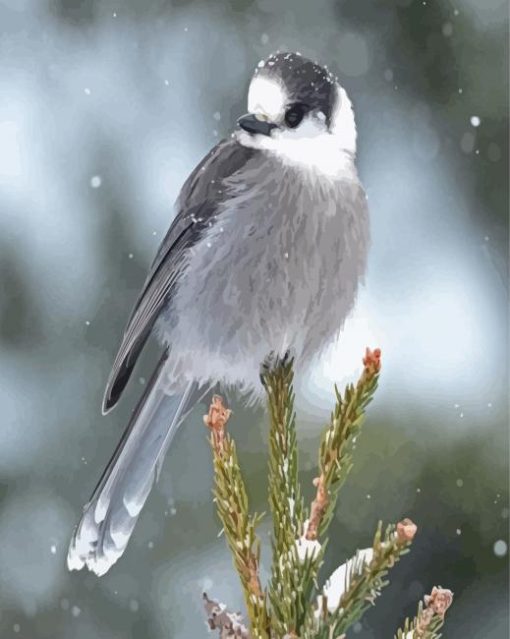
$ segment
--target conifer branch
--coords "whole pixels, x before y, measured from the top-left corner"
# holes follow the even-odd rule
[[[418,606],[417,614],[413,620],[406,619],[403,628],[398,630],[395,639],[440,639],[441,636],[440,631],[444,623],[445,614],[453,600],[453,593],[449,590],[439,587],[433,587],[431,594],[424,597],[424,605],[421,601]]]
[[[349,384],[346,388],[343,398],[335,385],[336,402],[329,424],[322,437],[319,455],[319,475],[314,481],[317,491],[311,507],[310,521],[306,535],[309,540],[317,539],[325,533],[334,513],[339,491],[352,467],[352,446],[361,428],[366,408],[371,401],[376,390],[381,366],[381,353],[379,349],[372,351],[367,348],[363,361],[364,370],[356,386]]]
[[[323,589],[323,594],[319,597],[317,607],[306,619],[304,638],[328,639],[345,633],[352,624],[359,619],[368,607],[374,604],[382,589],[388,583],[385,578],[390,568],[407,552],[417,530],[416,526],[410,519],[405,519],[396,526],[389,526],[383,534],[381,522],[377,528],[372,547],[356,553],[356,555],[337,569]]]
[[[320,548],[318,544],[312,549],[302,537],[304,532],[303,505],[298,478],[298,460],[295,421],[293,381],[293,363],[290,357],[275,358],[265,361],[261,374],[261,380],[266,390],[270,422],[269,445],[269,501],[273,519],[273,562],[269,593],[273,614],[273,625],[279,636],[294,636],[301,626],[307,611],[315,575],[321,560]]]
[[[273,517],[274,542],[277,550],[281,553],[289,549],[296,539],[300,536],[303,522],[303,501],[300,495],[300,488],[298,480],[298,460],[295,421],[293,381],[293,363],[291,358],[277,359],[266,363],[260,376],[267,395],[270,422],[269,445],[269,501]]]
[[[221,397],[214,396],[208,414],[204,418],[204,422],[211,432],[210,442],[213,453],[215,480],[214,494],[219,517],[222,523],[227,541],[233,556],[234,564],[240,577],[252,631],[253,639],[269,639],[269,622],[266,604],[266,595],[261,586],[259,575],[260,541],[254,531],[260,520],[258,515],[249,516],[247,495],[238,460],[235,445],[232,439],[226,432],[225,427],[231,413],[223,404]]]
[[[286,357],[267,360],[260,376],[267,393],[270,421],[269,446],[269,500],[273,518],[273,562],[268,597],[259,579],[260,542],[254,531],[261,517],[249,515],[247,496],[233,440],[224,430],[231,412],[224,407],[220,397],[216,395],[204,420],[210,431],[210,441],[213,454],[215,478],[214,492],[216,505],[242,586],[250,623],[250,630],[243,625],[241,617],[204,595],[209,627],[219,631],[220,639],[235,637],[242,639],[345,639],[347,630],[376,599],[387,582],[385,578],[392,567],[408,550],[418,528],[407,518],[384,531],[379,524],[371,547],[358,552],[335,571],[317,596],[317,575],[323,561],[327,529],[333,515],[339,491],[352,465],[352,449],[367,407],[377,387],[381,363],[379,350],[365,350],[364,370],[356,385],[348,385],[342,397],[335,386],[336,404],[320,444],[318,475],[314,481],[316,493],[308,512],[304,505],[298,480],[298,461],[295,422],[292,361]],[[420,602],[416,618],[405,621],[404,627],[397,632],[396,639],[439,639],[445,613],[452,601],[452,592],[435,587],[423,606]]]

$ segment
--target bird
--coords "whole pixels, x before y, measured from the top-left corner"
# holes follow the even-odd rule
[[[155,335],[160,345],[160,358],[119,443],[84,510],[70,542],[67,563],[70,570],[86,567],[98,576],[104,575],[124,552],[141,511],[154,484],[175,433],[196,404],[216,385],[237,389],[248,403],[261,400],[260,367],[270,353],[282,356],[291,352],[296,366],[307,368],[335,341],[354,306],[359,288],[364,281],[370,238],[367,198],[356,168],[356,126],[352,103],[339,80],[325,67],[295,52],[276,52],[257,64],[247,88],[248,113],[239,118],[230,136],[220,141],[199,163],[186,180],[176,201],[174,217],[155,257],[127,323],[106,386],[103,403],[104,414],[118,403],[150,334]]]

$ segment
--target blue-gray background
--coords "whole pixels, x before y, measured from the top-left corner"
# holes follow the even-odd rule
[[[368,545],[377,520],[394,521],[409,514],[421,527],[414,549],[392,574],[392,583],[376,606],[350,634],[365,638],[389,637],[421,596],[437,583],[455,590],[456,602],[449,615],[447,637],[501,639],[508,635],[506,579],[508,566],[507,411],[507,255],[508,227],[507,10],[505,0],[287,0],[196,1],[174,0],[0,0],[0,634],[1,638],[198,638],[207,636],[200,599],[203,588],[237,608],[243,604],[210,498],[211,464],[199,408],[180,433],[124,558],[103,579],[65,571],[65,553],[71,530],[121,432],[153,361],[154,349],[146,355],[120,407],[105,419],[98,412],[102,390],[126,317],[149,262],[171,218],[171,204],[188,172],[244,111],[248,78],[258,61],[276,49],[294,49],[328,64],[339,76],[355,103],[359,132],[359,167],[369,195],[373,224],[373,243],[367,285],[339,343],[299,385],[302,478],[310,495],[318,433],[332,401],[331,384],[355,373],[365,344],[384,347],[383,380],[356,452],[356,465],[344,491],[333,527],[324,575],[360,546]],[[238,443],[254,509],[265,510],[266,426],[263,415],[236,404],[231,427]]]

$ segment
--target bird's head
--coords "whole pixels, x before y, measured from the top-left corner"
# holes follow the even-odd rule
[[[345,91],[334,76],[325,68],[295,53],[276,53],[258,65],[250,83],[248,94],[248,114],[238,120],[239,129],[236,135],[241,144],[274,153],[285,163],[298,165],[333,175],[337,173],[345,158],[352,160],[356,150],[356,129],[352,105]]]

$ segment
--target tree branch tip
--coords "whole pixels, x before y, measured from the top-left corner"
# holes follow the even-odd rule
[[[210,404],[208,414],[203,416],[204,424],[211,430],[216,432],[223,431],[233,411],[225,407],[222,396],[214,395]]]
[[[396,534],[399,542],[406,543],[412,541],[414,538],[418,529],[417,525],[409,518],[405,518],[396,524]]]
[[[427,609],[431,609],[434,613],[442,618],[444,618],[446,612],[453,602],[453,597],[454,593],[450,589],[445,589],[440,586],[434,586],[430,595],[426,595],[424,598],[425,605]]]
[[[363,359],[363,364],[367,373],[378,373],[381,368],[381,349],[379,348],[372,350],[368,347],[366,347],[365,355]]]
[[[257,515],[250,516],[246,491],[233,439],[225,429],[232,412],[219,395],[213,395],[204,423],[209,430],[215,477],[214,499],[242,586],[247,612],[246,626],[239,612],[231,612],[225,605],[202,594],[208,626],[221,639],[269,639],[274,636],[283,639],[315,638],[346,639],[347,629],[375,600],[388,582],[385,575],[409,549],[419,528],[408,516],[385,527],[380,522],[374,535],[372,547],[360,550],[337,569],[325,583],[318,598],[318,573],[323,561],[327,529],[331,521],[339,490],[352,465],[352,453],[366,409],[378,386],[378,376],[381,369],[381,349],[367,347],[363,359],[363,371],[357,382],[348,384],[343,395],[335,384],[335,407],[321,439],[318,468],[313,479],[314,495],[310,505],[305,507],[298,479],[298,464],[295,421],[292,359],[271,354],[261,366],[260,375],[269,403],[270,431],[269,439],[270,459],[269,469],[270,503],[273,516],[273,568],[268,590],[264,589],[260,577],[260,541],[254,531],[260,519]],[[398,630],[398,639],[438,639],[445,615],[453,600],[453,592],[438,586],[420,600],[415,619],[406,619],[404,628]],[[316,605],[309,606],[309,597],[316,598]]]
[[[446,613],[453,601],[453,592],[440,586],[434,586],[430,594],[423,597],[424,607],[420,604],[417,615],[412,622],[406,621],[404,629],[399,631],[398,636],[404,639],[437,639],[441,636],[438,632],[442,626],[444,619]]]

